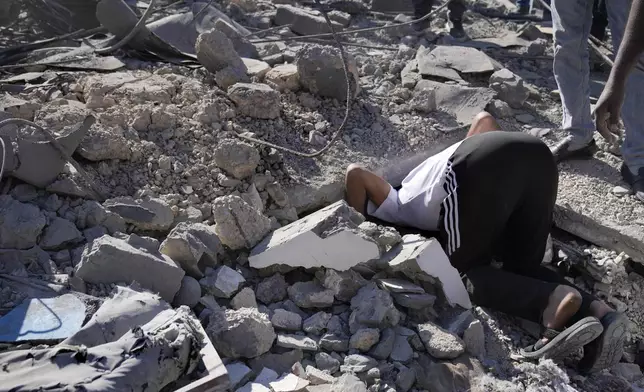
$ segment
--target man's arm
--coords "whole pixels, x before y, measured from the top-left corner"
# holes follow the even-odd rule
[[[609,143],[617,145],[618,143],[620,113],[625,93],[626,80],[644,50],[644,0],[633,0],[623,38],[607,83],[598,101],[594,111],[597,130]]]

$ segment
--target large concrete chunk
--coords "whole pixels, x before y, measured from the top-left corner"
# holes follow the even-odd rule
[[[45,229],[39,245],[42,249],[49,250],[58,250],[68,245],[72,245],[83,240],[83,235],[77,228],[75,224],[65,219],[56,217],[51,222]]]
[[[312,45],[306,47],[299,52],[296,63],[301,85],[312,93],[317,94],[321,96],[334,98],[340,101],[346,100],[347,96],[347,85],[343,67],[343,63],[339,52],[337,49],[326,46],[325,47]],[[349,81],[353,98],[359,93],[359,76],[355,60],[348,54],[346,54],[348,63]]]
[[[401,272],[413,280],[423,280],[433,282],[435,278],[441,283],[446,299],[452,304],[457,304],[467,309],[472,307],[469,295],[461,279],[459,273],[451,264],[447,256],[436,239],[426,239],[418,235],[407,235],[403,237],[403,243],[391,250],[385,257],[383,261],[388,261],[390,269],[395,272]]]
[[[109,210],[121,216],[127,223],[131,223],[138,228],[144,230],[154,230],[163,231],[168,230],[174,221],[174,214],[169,205],[165,202],[159,199],[136,200],[131,197],[121,197],[112,199],[105,200],[104,206]]]
[[[522,78],[505,68],[494,73],[490,78],[490,87],[499,93],[499,98],[507,103],[514,108],[521,108],[523,104],[528,98],[530,94],[529,89],[525,86]]]
[[[177,225],[170,233],[160,246],[159,251],[168,256],[181,265],[188,275],[198,279],[204,276],[199,267],[200,262],[207,266],[215,266],[217,261],[217,254],[220,250],[221,244],[213,229],[206,225],[199,223],[190,224],[182,222]]]
[[[21,203],[7,195],[0,195],[0,248],[17,249],[25,249],[33,247],[37,244],[38,237],[41,233],[47,222],[45,216],[37,207],[30,204]]]
[[[420,80],[416,85],[414,92],[415,95],[423,93],[427,91],[433,91],[433,104],[434,108],[444,111],[454,116],[459,123],[466,124],[471,123],[475,116],[486,108],[486,107],[494,97],[495,92],[488,88],[475,88],[456,85],[450,85],[428,80]]]
[[[221,31],[214,29],[200,34],[196,42],[195,50],[199,61],[210,72],[215,73],[224,69],[230,66],[242,70],[246,73],[246,67],[238,53],[236,52],[232,41]]]
[[[253,118],[268,119],[273,119],[279,117],[280,111],[280,93],[269,86],[265,84],[255,83],[236,83],[228,89],[228,95],[236,103],[239,113]]]
[[[213,202],[213,216],[216,222],[215,231],[219,237],[223,244],[233,249],[249,248],[254,246],[264,238],[271,228],[271,223],[270,219],[263,215],[257,210],[247,203],[240,197],[231,195],[218,198]]]
[[[312,14],[301,8],[289,5],[278,6],[274,21],[277,26],[290,24],[293,32],[303,35],[307,35],[325,33],[329,33],[331,30],[324,18],[324,17]],[[332,21],[333,28],[336,32],[342,30],[343,26],[339,23]]]
[[[310,268],[323,266],[340,271],[345,271],[353,266],[380,257],[380,251],[375,240],[367,236],[358,226],[364,221],[364,217],[347,205],[345,201],[339,201],[304,218],[277,230],[253,249],[249,258],[250,265],[255,268],[262,268],[277,264],[286,264],[290,266]]]
[[[276,336],[272,324],[266,315],[253,308],[244,308],[237,310],[229,310],[214,312],[210,317],[207,332],[214,346],[223,357],[232,358],[255,358],[269,351]]]
[[[430,322],[418,325],[418,333],[420,338],[424,344],[429,354],[435,358],[440,359],[454,359],[465,352],[465,344],[459,337],[450,332],[445,330]]]
[[[467,74],[486,73],[490,73],[494,71],[494,66],[490,58],[484,53],[474,48],[458,46],[438,46],[432,50],[422,47],[417,52],[418,67],[421,74],[431,76],[437,76],[457,80],[461,79],[459,74],[454,75],[455,71]]]
[[[214,151],[214,158],[215,164],[238,179],[242,179],[252,175],[261,160],[260,154],[255,147],[237,140],[229,139],[223,139],[217,146]]]
[[[400,314],[394,305],[393,301],[389,293],[383,290],[378,289],[374,283],[370,283],[359,290],[357,295],[351,301],[351,308],[352,312],[350,316],[349,322],[351,333],[355,333],[364,327],[373,327],[381,329],[396,326],[400,320]]]
[[[76,268],[76,276],[89,283],[127,283],[138,282],[141,286],[154,292],[158,292],[166,301],[171,302],[179,289],[185,272],[171,260],[164,255],[151,253],[141,248],[134,247],[124,240],[105,235],[95,240],[84,251],[80,262]]]

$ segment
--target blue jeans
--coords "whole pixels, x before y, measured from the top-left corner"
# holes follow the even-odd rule
[[[573,146],[580,146],[592,140],[595,129],[590,107],[589,66],[589,51],[587,42],[592,24],[593,0],[551,0],[555,44],[554,59],[554,76],[560,91],[563,110],[562,127],[570,132],[573,137]],[[630,170],[635,173],[644,165],[644,101],[638,96],[644,89],[644,72],[635,68],[628,78],[622,114],[626,136],[622,149],[623,158]],[[606,0],[608,23],[612,33],[613,47],[618,48],[622,39],[630,8],[631,0]],[[644,66],[644,58],[640,58],[639,65]]]
[[[530,7],[531,4],[531,0],[517,0],[516,3],[517,6],[522,8],[525,7],[525,8]]]

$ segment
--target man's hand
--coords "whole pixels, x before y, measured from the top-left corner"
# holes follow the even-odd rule
[[[616,86],[609,81],[606,85],[595,107],[594,112],[597,130],[605,139],[610,145],[616,145],[619,141],[620,135],[620,115],[624,97],[624,88]]]

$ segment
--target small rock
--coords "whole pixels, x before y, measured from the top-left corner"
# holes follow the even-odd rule
[[[340,352],[344,352],[349,351],[349,339],[350,338],[334,334],[327,333],[320,338],[319,343],[320,348],[329,351]]]
[[[238,293],[233,297],[230,303],[233,309],[250,308],[259,308],[255,298],[255,292],[249,287],[244,288]]]
[[[279,374],[290,373],[294,364],[302,361],[303,357],[303,352],[300,350],[291,350],[280,354],[269,353],[264,354],[257,358],[250,360],[248,364],[255,372],[259,372],[262,369],[268,367]]]
[[[241,362],[234,362],[225,366],[228,374],[230,385],[229,383],[231,389],[234,389],[241,385],[246,383],[250,377],[252,373],[251,369]]]
[[[331,385],[330,392],[367,392],[367,387],[359,378],[352,374],[343,374],[341,377],[337,378],[333,384]]]
[[[384,328],[396,326],[400,319],[400,315],[394,305],[390,294],[385,291],[378,289],[374,283],[370,283],[359,290],[357,295],[351,301],[351,307],[352,311],[349,322],[352,334],[354,333],[363,325],[369,327]]]
[[[286,193],[283,189],[279,182],[274,182],[266,184],[266,190],[272,199],[277,205],[281,207],[286,207],[290,205],[288,197]]]
[[[463,335],[463,339],[467,352],[473,356],[480,358],[485,356],[486,347],[485,344],[485,334],[483,324],[479,320],[475,320],[468,326]]]
[[[293,374],[287,374],[274,381],[269,384],[271,391],[276,392],[296,392],[301,391],[309,385],[309,381],[303,379]]]
[[[302,318],[299,314],[288,311],[281,309],[276,309],[271,319],[273,326],[280,329],[293,331],[297,331],[301,330],[302,324]]]
[[[349,355],[344,358],[344,362],[341,368],[341,372],[346,373],[359,373],[366,372],[374,368],[378,365],[378,362],[374,359],[367,356],[356,354],[352,354],[354,355]]]
[[[315,335],[321,335],[326,329],[327,324],[333,315],[323,312],[319,312],[304,320],[303,325],[303,330],[308,333]]]
[[[214,151],[214,161],[216,165],[238,179],[243,179],[250,176],[255,173],[255,169],[261,161],[261,158],[258,151],[252,146],[237,140],[229,139],[223,139],[216,147]]]
[[[313,14],[302,8],[290,5],[279,5],[274,19],[274,23],[279,26],[286,25],[290,25],[290,29],[294,32],[301,35],[307,35],[325,33],[330,33],[330,28],[324,17]],[[342,30],[342,25],[332,21],[333,27],[336,32]]]
[[[136,200],[131,197],[119,197],[106,200],[103,204],[108,210],[117,214],[123,218],[128,223],[132,224],[141,230],[164,231],[168,230],[174,222],[174,213],[168,204],[164,200],[152,198],[145,200]]]
[[[221,244],[214,230],[209,226],[199,223],[186,223],[182,222],[177,225],[160,245],[159,251],[168,256],[181,265],[188,275],[198,279],[202,278],[203,274],[198,265],[201,261],[204,265],[213,266],[217,265],[217,255],[221,248]]]
[[[310,338],[305,336],[286,334],[278,334],[276,343],[278,347],[286,348],[297,349],[305,351],[318,351],[318,345],[314,340]]]
[[[239,197],[230,195],[217,198],[213,204],[213,217],[216,223],[215,227],[215,231],[223,244],[234,250],[253,247],[262,240],[271,229],[271,223],[270,219],[263,215]]]
[[[429,354],[435,358],[440,359],[453,359],[464,353],[465,349],[464,342],[457,336],[449,332],[430,322],[418,325],[418,331],[420,338],[424,344]]]
[[[619,363],[614,365],[611,371],[614,375],[619,376],[623,378],[632,383],[639,380],[644,376],[641,369],[639,365],[635,364],[627,363]]]
[[[402,392],[406,392],[410,390],[414,384],[416,380],[416,376],[414,370],[410,369],[404,366],[399,372],[396,378],[396,382],[397,390]]]
[[[199,301],[201,297],[201,286],[197,280],[189,276],[184,276],[182,280],[180,289],[175,296],[172,304],[176,307],[183,305],[185,305],[191,308],[195,306]]]
[[[333,291],[325,289],[315,281],[309,281],[307,282],[297,282],[288,288],[288,294],[290,299],[301,308],[319,308],[330,307],[334,301],[334,295]]]
[[[246,68],[241,58],[235,50],[233,43],[225,34],[220,31],[213,29],[199,35],[196,42],[195,48],[198,60],[210,72],[215,73],[224,69],[230,66],[242,70],[246,73]]]
[[[55,217],[45,229],[39,244],[40,247],[45,250],[57,250],[69,245],[73,245],[83,240],[83,234],[77,229],[75,224],[65,219]]]
[[[252,308],[243,308],[238,310],[226,310],[222,312],[214,312],[210,317],[207,329],[207,332],[213,344],[217,350],[223,357],[232,358],[255,358],[269,351],[276,336],[272,325],[267,316]]]
[[[527,124],[532,122],[536,119],[531,114],[525,113],[524,114],[520,114],[516,116],[515,117],[516,120],[522,123]]]
[[[316,367],[322,371],[324,371],[329,374],[333,374],[337,372],[340,368],[340,361],[327,353],[323,352],[315,354],[315,359]]]
[[[335,298],[341,301],[350,301],[357,293],[360,288],[367,284],[367,282],[360,274],[353,270],[343,271],[339,272],[332,269],[328,269],[318,277],[324,287],[333,291]]]
[[[348,27],[351,21],[351,14],[337,10],[334,10],[330,12],[329,11],[328,15],[331,20],[339,23],[344,27]]]
[[[258,383],[262,385],[267,386],[272,382],[278,379],[279,375],[273,370],[265,367],[261,371],[257,376],[253,382]]]
[[[424,293],[423,294],[405,293],[393,293],[392,296],[396,303],[401,306],[412,309],[422,309],[433,306],[436,300],[436,296]]]
[[[257,285],[257,297],[263,304],[269,304],[283,300],[287,295],[287,291],[288,285],[282,275],[277,273],[272,276],[265,279]]]
[[[409,335],[399,333],[401,328],[398,328],[396,334],[394,341],[393,348],[390,355],[390,359],[397,362],[404,363],[409,363],[413,358],[414,352],[409,342]]]
[[[489,111],[495,118],[508,118],[513,116],[514,112],[512,108],[505,102],[497,99],[493,99],[488,106]]]
[[[380,330],[373,328],[367,328],[356,331],[352,336],[350,340],[350,348],[356,349],[360,351],[365,352],[369,350],[379,341],[380,337]]]
[[[611,192],[618,197],[622,197],[630,194],[631,193],[630,189],[623,187],[618,185],[613,188]]]
[[[528,88],[524,84],[523,79],[509,70],[505,68],[498,71],[494,72],[490,78],[490,87],[498,93],[500,99],[504,101],[514,108],[520,108],[530,95]]]
[[[306,375],[311,384],[314,385],[330,384],[334,382],[335,378],[328,373],[318,369],[312,366],[306,366]]]
[[[271,68],[269,64],[263,61],[258,60],[249,58],[241,58],[246,67],[248,75],[252,77],[256,77],[261,80]]]
[[[382,360],[387,359],[391,354],[394,347],[394,343],[396,339],[396,334],[393,328],[385,328],[381,333],[380,340],[378,344],[369,352],[369,355],[377,359]]]
[[[236,104],[240,114],[254,118],[265,119],[273,119],[279,117],[280,113],[280,93],[274,90],[269,86],[265,84],[253,83],[237,83],[228,89],[228,95]]]
[[[292,64],[283,64],[275,67],[268,72],[265,77],[266,82],[272,84],[280,91],[287,91],[285,90],[296,91],[300,89],[300,83],[299,74],[296,65]]]
[[[211,274],[203,278],[199,281],[203,289],[216,297],[223,298],[231,298],[239,290],[241,285],[246,281],[241,274],[231,268],[224,265],[220,267]]]
[[[38,207],[20,202],[7,195],[0,195],[0,248],[11,249],[26,249],[35,246],[40,235],[47,222],[45,216]]]
[[[310,45],[301,50],[298,54],[296,63],[301,85],[312,93],[322,96],[334,98],[340,101],[347,100],[347,88],[343,64],[339,51],[328,46],[324,46]],[[352,98],[358,94],[359,90],[358,84],[359,76],[355,60],[347,54]]]

